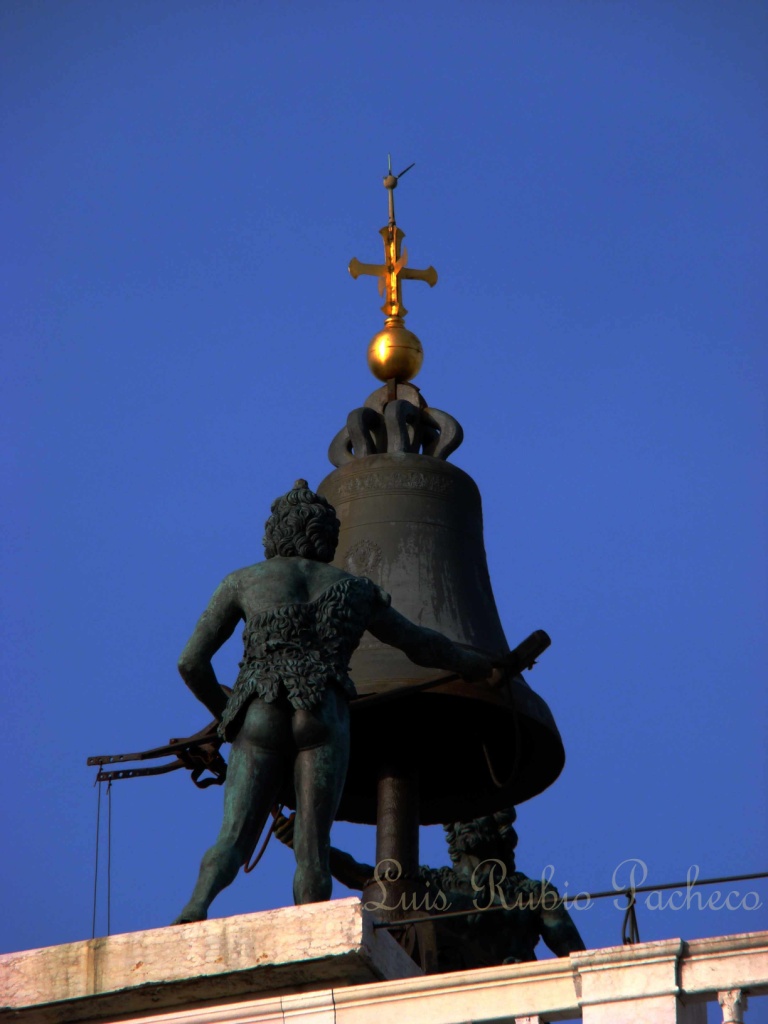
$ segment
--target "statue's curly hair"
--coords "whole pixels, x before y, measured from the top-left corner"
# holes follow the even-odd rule
[[[333,559],[337,544],[340,525],[334,508],[326,499],[309,489],[307,481],[299,478],[292,489],[272,502],[270,518],[265,522],[265,534],[263,540],[266,557],[285,556],[298,556],[327,563]]]
[[[519,838],[513,826],[516,817],[516,808],[511,807],[496,812],[490,816],[485,816],[468,821],[445,824],[444,829],[451,859],[455,863],[460,859],[464,845],[459,841],[458,830],[470,830],[475,838],[486,843],[500,840],[503,845],[508,864],[514,869],[514,852]]]

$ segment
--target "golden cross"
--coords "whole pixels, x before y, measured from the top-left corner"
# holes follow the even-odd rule
[[[384,263],[381,265],[362,263],[355,257],[350,261],[348,269],[355,280],[360,274],[379,277],[379,293],[386,298],[381,308],[387,319],[401,322],[407,313],[402,301],[402,280],[425,280],[432,288],[437,282],[438,276],[434,267],[430,266],[425,270],[407,268],[408,254],[406,249],[401,249],[401,242],[406,234],[395,223],[394,192],[399,178],[414,165],[410,166],[397,177],[392,174],[390,161],[389,172],[383,182],[389,193],[389,224],[379,230],[384,240]]]

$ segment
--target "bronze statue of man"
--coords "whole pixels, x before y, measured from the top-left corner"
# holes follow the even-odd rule
[[[339,525],[334,508],[299,479],[293,489],[273,503],[264,536],[266,560],[228,575],[217,589],[180,657],[178,669],[189,688],[220,722],[219,735],[232,743],[226,781],[223,825],[215,844],[204,855],[194,892],[175,923],[203,920],[215,895],[231,883],[252,852],[288,772],[292,772],[296,798],[294,899],[297,904],[327,900],[331,897],[332,879],[329,864],[330,833],[344,785],[349,751],[349,701],[356,693],[348,672],[350,658],[366,629],[381,641],[398,647],[416,664],[455,671],[472,680],[490,677],[493,668],[484,657],[459,647],[437,632],[416,626],[390,607],[389,595],[367,578],[356,577],[330,565],[338,542]],[[229,699],[218,683],[210,659],[229,638],[240,620],[244,620],[244,655],[237,680]]]
[[[421,881],[430,885],[433,899],[436,891],[444,892],[451,909],[478,909],[478,913],[462,918],[440,920],[439,913],[434,918],[437,924],[438,970],[445,971],[537,960],[535,949],[540,937],[555,956],[563,957],[586,948],[577,928],[554,886],[545,880],[532,879],[516,869],[517,832],[513,826],[517,811],[511,806],[492,815],[444,826],[451,860],[451,868],[421,868]]]

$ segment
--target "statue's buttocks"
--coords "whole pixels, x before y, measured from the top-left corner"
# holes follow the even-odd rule
[[[261,612],[247,621],[243,634],[244,654],[237,679],[223,716],[219,732],[224,739],[231,740],[238,731],[244,709],[255,696],[269,704],[284,696],[294,709],[311,710],[319,705],[329,686],[338,686],[348,699],[355,696],[354,685],[348,674],[350,659],[376,607],[387,607],[389,596],[367,578],[346,576],[325,588],[315,600],[287,604]]]

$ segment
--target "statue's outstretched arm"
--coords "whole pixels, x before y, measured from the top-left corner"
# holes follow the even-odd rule
[[[180,674],[192,692],[217,719],[221,719],[228,697],[221,688],[214,672],[211,662],[213,656],[232,634],[239,620],[243,617],[238,598],[236,584],[231,576],[225,579],[215,592],[206,610],[200,618],[190,639],[181,654],[178,664]]]
[[[333,876],[346,887],[361,892],[373,878],[375,870],[373,866],[358,862],[349,854],[334,847],[330,847],[330,869]]]
[[[488,659],[477,653],[461,648],[439,632],[416,625],[392,608],[379,608],[368,623],[368,629],[377,639],[400,649],[415,663],[422,666],[450,670],[458,673],[467,678],[477,680],[488,678],[492,672],[492,666]]]
[[[568,956],[571,952],[581,951],[586,948],[577,928],[565,906],[561,904],[555,908],[541,911],[541,935],[545,943],[552,953],[559,957]]]

